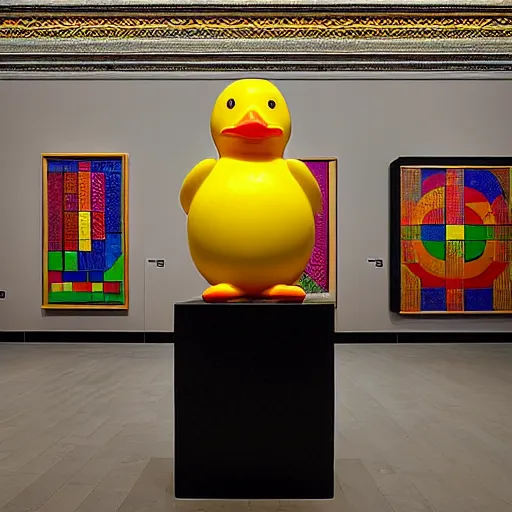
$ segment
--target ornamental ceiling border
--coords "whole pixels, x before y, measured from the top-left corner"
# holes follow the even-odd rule
[[[142,6],[115,5],[111,2],[96,6],[62,5],[47,0],[45,6],[7,5],[0,7],[0,73],[71,72],[84,74],[100,71],[191,71],[335,71],[512,71],[512,7],[465,7],[421,6],[411,7],[367,5],[363,6],[307,4],[302,1],[293,6],[285,1],[268,5],[244,3],[217,5],[184,4],[180,7],[171,4]]]

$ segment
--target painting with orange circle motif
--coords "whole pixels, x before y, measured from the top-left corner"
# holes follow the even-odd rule
[[[402,157],[391,164],[391,284],[391,311],[402,314],[483,314],[512,313],[512,158],[432,158]]]

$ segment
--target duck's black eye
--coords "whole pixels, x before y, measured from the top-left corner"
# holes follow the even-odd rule
[[[276,104],[274,100],[269,100],[268,103],[268,105],[270,109],[274,109],[276,106]]]
[[[227,108],[229,109],[233,109],[235,105],[235,100],[232,98],[230,98],[227,102]]]

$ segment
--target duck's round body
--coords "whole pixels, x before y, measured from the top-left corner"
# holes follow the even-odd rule
[[[281,158],[269,161],[257,162],[242,161],[231,158],[220,158],[195,195],[188,214],[188,237],[191,256],[198,270],[211,285],[228,283],[250,294],[257,294],[277,284],[292,285],[299,279],[311,255],[315,240],[315,221],[313,212],[307,196],[291,173],[285,160]]]
[[[291,133],[290,115],[284,97],[273,84],[265,80],[244,79],[232,83],[219,95],[213,109],[210,122],[212,136],[219,153],[219,160],[207,159],[200,162],[188,173],[180,192],[180,202],[188,217],[188,239],[191,256],[198,270],[211,285],[203,294],[204,301],[217,302],[244,297],[302,301],[305,296],[304,290],[296,285],[310,258],[315,242],[315,216],[321,209],[322,198],[318,184],[306,165],[299,160],[284,159],[283,153]]]

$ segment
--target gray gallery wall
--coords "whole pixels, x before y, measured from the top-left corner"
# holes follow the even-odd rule
[[[7,330],[173,330],[173,303],[201,294],[204,284],[189,259],[186,241],[186,221],[178,203],[178,191],[183,178],[198,160],[215,155],[208,128],[210,109],[218,93],[227,82],[219,80],[98,81],[33,81],[0,81],[0,288],[8,291],[7,301],[0,301],[0,328]],[[339,160],[338,285],[337,331],[456,330],[511,330],[512,322],[504,317],[430,320],[402,319],[388,313],[388,164],[400,155],[512,155],[512,81],[408,80],[288,80],[277,82],[287,98],[293,116],[294,130],[287,152],[292,157],[336,156]],[[130,156],[130,309],[128,315],[75,314],[43,314],[41,308],[41,152],[128,152]],[[145,260],[152,257],[166,258],[166,268],[146,267]],[[375,268],[367,264],[367,257],[385,257],[385,269]]]

